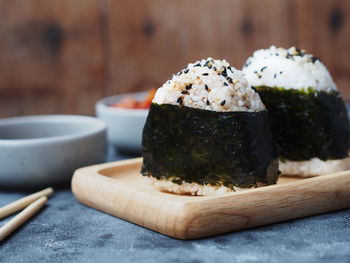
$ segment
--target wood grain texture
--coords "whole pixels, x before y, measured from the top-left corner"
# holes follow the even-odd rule
[[[179,0],[162,1],[158,0],[143,0],[135,2],[110,1],[110,23],[111,54],[114,72],[114,93],[147,89],[154,85],[158,87],[174,73],[182,69],[190,62],[207,57],[224,58],[237,68],[241,68],[247,58],[256,48],[269,47],[272,43],[283,46],[289,46],[295,44],[294,17],[290,10],[295,2],[286,0],[279,1],[275,0],[264,1],[254,0],[221,0],[217,1],[203,0],[195,0],[191,1]]]
[[[28,1],[14,0],[2,0],[0,4],[0,90],[1,116],[34,114],[39,113],[73,113],[92,114],[95,101],[104,95],[105,81],[104,71],[105,65],[100,30],[100,19],[98,5],[98,0],[86,0],[82,3],[68,0],[57,1],[53,0],[32,0]]]
[[[185,67],[187,63],[210,56],[217,58],[225,58],[235,67],[240,68],[253,51],[260,48],[267,48],[271,45],[286,47],[296,46],[307,50],[320,58],[330,70],[345,100],[350,102],[350,48],[350,2],[346,0],[314,0],[310,1],[296,0],[269,0],[265,1],[253,0],[225,0],[213,1],[207,0],[179,1],[143,0],[132,4],[127,2],[111,1],[109,30],[111,42],[111,51],[112,93],[119,93],[142,90],[161,85],[174,73]]]
[[[350,207],[350,171],[306,179],[290,178],[280,178],[277,185],[270,186],[218,196],[186,196],[160,192],[148,184],[139,172],[142,162],[141,158],[110,163],[83,168],[76,171],[72,180],[72,190],[77,199],[82,203],[99,210],[121,218],[169,236],[182,239],[194,239],[253,227],[307,216]]]
[[[331,72],[345,100],[350,101],[350,2],[346,0],[221,0],[214,1],[208,0],[141,0],[137,1],[105,0],[85,0],[81,2],[69,0],[1,0],[0,6],[0,102],[2,106],[0,117],[40,113],[65,113],[94,114],[94,102],[102,97],[115,94],[144,90],[161,85],[174,73],[185,67],[190,62],[210,56],[220,59],[224,58],[239,69],[254,50],[272,45],[287,47],[294,45],[306,49],[320,58]]]
[[[332,1],[324,0],[311,0],[309,1],[297,0],[297,10],[296,17],[298,37],[298,45],[308,50],[313,52],[316,56],[320,57],[322,62],[327,66],[344,97],[345,101],[350,101],[350,48],[350,2],[347,0],[336,0]]]

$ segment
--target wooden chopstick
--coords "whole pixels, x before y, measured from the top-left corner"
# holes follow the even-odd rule
[[[33,194],[20,199],[3,207],[0,208],[0,219],[1,219],[10,215],[24,208],[41,197],[44,196],[48,197],[48,196],[52,195],[54,189],[50,187],[43,190]]]
[[[26,221],[45,205],[46,201],[48,200],[46,196],[42,196],[37,200],[32,203],[26,208],[7,223],[3,226],[0,229],[0,242],[4,239],[18,227]]]

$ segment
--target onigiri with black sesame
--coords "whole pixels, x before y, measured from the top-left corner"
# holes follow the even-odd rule
[[[231,66],[224,60],[216,60],[209,58],[188,65],[185,69],[175,74],[158,89],[152,102],[143,133],[142,149],[143,155],[142,174],[156,187],[160,190],[180,194],[203,195],[215,195],[265,185],[275,184],[278,176],[278,163],[268,119],[267,113],[258,93],[250,86],[240,71]]]
[[[280,162],[279,167],[283,175],[295,175],[303,177],[309,177],[341,171],[349,168],[350,162],[348,155],[350,144],[349,122],[345,106],[336,85],[327,69],[320,59],[305,51],[292,47],[288,49],[272,47],[268,49],[261,49],[254,52],[253,56],[248,59],[242,70],[249,83],[257,90],[268,110],[272,121],[272,129],[275,139]]]

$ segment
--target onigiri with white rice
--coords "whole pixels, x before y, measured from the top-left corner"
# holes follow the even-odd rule
[[[143,158],[142,174],[156,187],[160,190],[181,194],[202,195],[215,195],[263,185],[275,184],[278,176],[278,163],[266,110],[257,92],[249,86],[241,72],[228,64],[225,60],[216,60],[209,58],[188,65],[185,69],[172,76],[163,86],[158,89],[152,102],[144,129],[142,146]]]
[[[272,123],[272,129],[277,145],[277,152],[280,160],[279,167],[283,175],[297,175],[303,177],[309,177],[341,171],[349,168],[350,162],[348,155],[350,144],[349,122],[346,109],[336,85],[327,69],[319,59],[303,50],[298,49],[294,47],[287,49],[272,46],[268,49],[262,49],[255,51],[252,57],[248,58],[242,70],[250,85],[254,86],[268,110]]]

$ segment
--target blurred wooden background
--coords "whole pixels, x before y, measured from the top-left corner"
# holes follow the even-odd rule
[[[307,50],[320,58],[330,70],[344,98],[350,102],[350,0],[166,0],[144,0],[132,1],[110,0],[0,0],[0,117],[44,113],[61,113],[94,114],[94,103],[100,98],[114,94],[148,89],[153,86],[157,86],[168,79],[171,74],[183,68],[189,62],[210,56],[217,58],[226,58],[233,66],[240,68],[246,59],[255,49],[268,47],[272,44],[285,47],[294,45]]]

